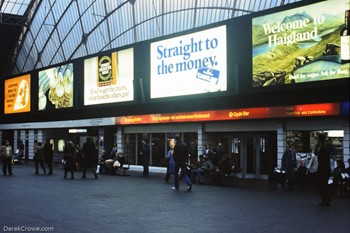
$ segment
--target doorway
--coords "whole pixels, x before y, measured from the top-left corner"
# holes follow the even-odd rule
[[[231,155],[234,160],[236,164],[239,164],[242,178],[267,178],[272,172],[277,163],[277,137],[276,132],[260,132],[258,133],[250,133],[234,134],[232,137],[232,146]]]

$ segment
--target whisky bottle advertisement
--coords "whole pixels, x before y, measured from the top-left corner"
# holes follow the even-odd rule
[[[84,105],[90,105],[121,102],[130,101],[134,100],[134,91],[133,82],[134,76],[133,71],[134,67],[133,54],[133,47],[128,49],[122,50],[99,56],[88,58],[84,60]]]
[[[253,70],[252,81],[253,87],[262,87],[319,81],[349,78],[350,74],[349,59],[349,0],[332,0],[321,2],[262,16],[256,17],[252,19],[252,43]],[[345,11],[345,25],[344,22],[344,9]]]
[[[341,48],[341,61],[343,64],[346,63],[350,63],[350,10],[346,10],[345,13],[345,22],[344,26],[341,30],[340,32]]]

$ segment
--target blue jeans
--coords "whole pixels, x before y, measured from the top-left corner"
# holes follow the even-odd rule
[[[192,184],[191,183],[191,180],[187,173],[187,168],[185,164],[177,164],[176,162],[175,166],[174,175],[174,184],[176,189],[179,189],[179,178],[178,174],[180,167],[181,169],[181,177],[182,177],[184,182],[188,185]]]
[[[197,169],[192,169],[191,172],[191,178],[192,182],[199,183],[200,183],[200,181],[204,179],[204,170],[203,170],[199,168],[195,168]]]

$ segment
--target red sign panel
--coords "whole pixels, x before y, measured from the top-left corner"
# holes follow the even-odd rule
[[[157,114],[153,114],[129,116],[118,117],[114,118],[117,125],[144,124],[170,123],[187,122],[217,121],[228,120],[257,119],[268,118],[291,117],[302,117],[321,116],[340,115],[340,107],[339,103],[324,103],[322,104],[310,104],[290,106],[268,107],[247,108],[226,110],[210,111],[189,112],[181,113]]]

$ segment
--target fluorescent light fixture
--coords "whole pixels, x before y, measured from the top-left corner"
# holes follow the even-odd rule
[[[344,131],[342,130],[330,130],[332,131],[327,131],[328,135],[328,137],[344,137]]]
[[[69,133],[86,133],[87,131],[87,129],[69,129]]]

